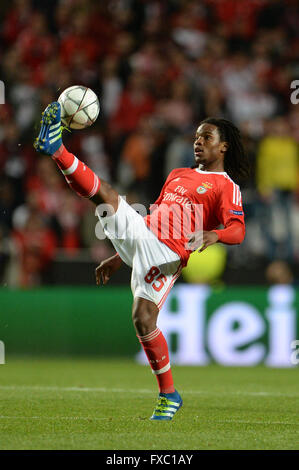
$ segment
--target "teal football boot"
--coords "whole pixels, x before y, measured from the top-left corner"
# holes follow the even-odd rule
[[[175,392],[166,394],[160,392],[157,404],[154,410],[153,414],[150,419],[153,420],[168,421],[172,420],[175,414],[181,407],[183,403],[182,399],[178,392],[175,389]]]
[[[62,133],[63,127],[61,124],[61,110],[59,102],[52,102],[51,105],[50,103],[42,114],[41,127],[40,132],[37,138],[34,143],[34,147],[37,152],[47,155],[52,155],[59,149],[62,144]]]

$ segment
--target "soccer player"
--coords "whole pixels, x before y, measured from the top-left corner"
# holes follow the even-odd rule
[[[199,248],[201,252],[213,243],[239,244],[243,241],[245,233],[244,219],[240,189],[232,180],[246,173],[246,159],[238,129],[229,120],[210,118],[201,122],[196,132],[194,143],[195,167],[174,169],[169,175],[156,202],[152,207],[149,215],[142,217],[106,182],[100,178],[75,156],[67,151],[62,142],[62,132],[59,102],[54,102],[49,105],[43,113],[40,133],[34,144],[36,151],[51,156],[62,172],[69,186],[81,196],[88,198],[97,205],[97,212],[105,233],[111,240],[117,253],[112,257],[103,261],[96,269],[96,282],[106,284],[123,261],[132,268],[131,287],[134,299],[132,316],[137,335],[158,382],[159,390],[158,402],[151,417],[152,420],[171,420],[182,405],[182,398],[174,386],[167,343],[162,333],[157,326],[157,316],[171,288],[185,266],[192,251]]]

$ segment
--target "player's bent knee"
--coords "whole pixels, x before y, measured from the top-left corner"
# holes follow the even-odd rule
[[[158,314],[158,310],[154,303],[148,301],[143,302],[135,302],[133,307],[132,318],[134,326],[138,335],[143,336],[148,334],[153,331],[156,327],[156,323]]]

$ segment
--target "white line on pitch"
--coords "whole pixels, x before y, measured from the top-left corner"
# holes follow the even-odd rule
[[[129,389],[115,388],[93,387],[69,387],[49,386],[27,385],[0,385],[0,390],[19,390],[17,389],[27,390],[63,392],[79,392],[122,393],[131,393],[150,394],[155,393],[150,389]],[[256,391],[251,392],[249,391],[225,391],[225,390],[217,392],[208,390],[181,390],[182,394],[218,395],[239,395],[261,397],[265,396],[266,397],[270,396],[277,397],[286,397],[295,398],[299,396],[299,394],[293,393],[274,392]]]
[[[286,425],[299,426],[299,423],[294,423],[282,421],[257,421],[237,420],[233,420],[227,419],[229,420],[217,420],[213,421],[209,420],[208,422],[214,423],[217,424],[225,424],[229,423],[236,424],[245,424],[254,425],[258,424],[265,425]],[[202,422],[205,423],[204,419]]]
[[[53,420],[57,421],[62,420],[71,420],[76,421],[83,420],[87,421],[98,420],[96,421],[105,420],[111,420],[111,417],[95,417],[65,416],[11,416],[0,415],[0,419],[33,420]],[[202,424],[234,424],[265,425],[283,425],[298,426],[298,423],[287,422],[283,421],[261,421],[235,420],[231,419],[225,420],[207,420],[198,418]],[[122,418],[127,418],[124,416],[120,417],[117,417],[117,419]]]
[[[7,386],[0,386],[0,390],[15,390],[20,389],[24,390],[49,391],[66,392],[70,391],[79,392],[91,392],[112,393],[153,393],[153,391],[149,389],[129,389],[113,388],[91,387],[64,387],[54,386],[18,385],[9,385]]]
[[[37,419],[56,420],[109,420],[112,418],[108,417],[83,417],[71,416],[67,417],[63,416],[58,416],[54,417],[50,416],[10,416],[0,415],[0,419],[24,419],[24,420],[28,419],[39,420]]]

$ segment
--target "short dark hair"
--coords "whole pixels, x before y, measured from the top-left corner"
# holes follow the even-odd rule
[[[205,123],[215,125],[218,129],[221,142],[227,142],[228,148],[224,157],[224,169],[231,178],[236,182],[243,182],[249,175],[249,162],[247,154],[245,152],[240,132],[238,128],[230,121],[222,118],[214,118],[210,117],[203,120],[200,124],[201,125]]]

